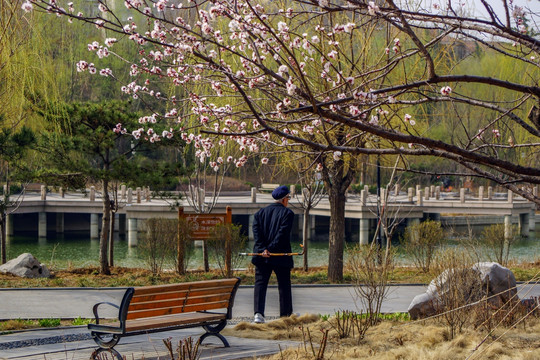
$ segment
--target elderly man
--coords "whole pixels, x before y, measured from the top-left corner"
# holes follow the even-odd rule
[[[262,209],[254,215],[253,234],[255,242],[253,252],[261,255],[252,257],[252,262],[255,266],[254,309],[254,323],[265,323],[264,315],[266,296],[268,284],[272,271],[276,274],[278,283],[280,307],[280,316],[290,316],[292,312],[292,299],[290,273],[294,265],[292,256],[271,256],[272,253],[291,253],[290,236],[293,224],[294,214],[287,206],[290,198],[290,192],[288,186],[279,186],[271,193],[276,202]]]

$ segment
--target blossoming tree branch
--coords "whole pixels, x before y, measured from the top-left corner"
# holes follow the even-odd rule
[[[102,29],[103,39],[89,39],[89,56],[76,64],[79,71],[111,77],[120,69],[100,68],[99,58],[116,55],[124,60],[132,78],[130,83],[120,85],[126,94],[138,99],[161,99],[166,109],[141,118],[139,128],[126,130],[133,137],[157,141],[165,137],[179,136],[188,143],[195,142],[200,161],[210,161],[216,170],[226,161],[243,167],[251,156],[259,156],[263,164],[269,161],[267,154],[285,151],[309,158],[309,165],[319,170],[327,187],[333,214],[344,215],[345,191],[358,171],[360,155],[379,155],[400,159],[400,170],[411,171],[406,160],[412,157],[425,157],[458,164],[448,174],[465,174],[487,178],[539,204],[540,198],[532,192],[532,186],[540,183],[538,156],[540,132],[540,111],[538,13],[504,0],[504,13],[497,13],[486,0],[481,0],[486,18],[479,17],[468,8],[467,2],[433,1],[427,8],[404,1],[349,1],[185,0],[97,0],[94,7],[78,8],[74,3],[55,0],[27,0],[22,7],[25,11],[45,11],[70,21],[82,21]],[[331,222],[329,279],[340,280],[343,257],[343,225]],[[117,41],[128,41],[138,48],[139,59],[129,59],[114,51]],[[217,158],[215,149],[233,144],[242,155]],[[154,129],[156,123],[167,124],[167,130],[157,133]],[[120,123],[116,131],[124,130]]]

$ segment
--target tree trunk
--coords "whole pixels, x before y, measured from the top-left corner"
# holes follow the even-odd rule
[[[115,217],[115,213],[111,211],[110,226],[109,238],[108,245],[108,260],[109,266],[113,267],[114,265],[114,237]]]
[[[0,248],[1,256],[1,264],[5,264],[7,261],[6,247],[7,237],[6,227],[7,221],[7,216],[5,212],[3,211],[1,215],[0,224],[1,250]]]
[[[343,259],[344,251],[345,229],[345,203],[346,201],[345,192],[340,191],[341,186],[334,185],[329,190],[329,197],[331,217],[330,218],[329,241],[329,245],[328,280],[331,282],[339,282],[343,280]]]
[[[110,224],[110,215],[111,211],[110,198],[108,192],[108,180],[102,180],[103,190],[103,209],[102,226],[102,230],[100,236],[100,252],[99,256],[100,262],[100,274],[110,275],[110,272],[108,260],[107,254],[108,256],[108,247]]]
[[[303,269],[306,273],[308,270],[308,245],[309,223],[309,215],[310,211],[309,207],[308,207],[304,209],[303,220]]]

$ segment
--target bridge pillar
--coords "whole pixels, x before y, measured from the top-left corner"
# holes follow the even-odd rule
[[[512,236],[512,216],[510,215],[505,215],[504,218],[504,235],[506,239],[510,239]]]
[[[6,234],[7,236],[11,236],[14,235],[13,216],[12,214],[8,214],[6,217]]]
[[[93,239],[97,239],[99,236],[99,215],[94,213],[91,213],[90,216],[90,238]]]
[[[359,222],[359,241],[360,245],[368,245],[369,243],[369,219],[360,219]]]
[[[46,237],[47,233],[47,216],[46,212],[40,212],[38,216],[38,237]]]
[[[56,213],[56,232],[59,233],[64,233],[64,213]]]
[[[133,218],[129,218],[128,221],[128,247],[133,247],[137,246],[138,240],[138,230],[137,219]]]
[[[484,186],[479,186],[478,193],[478,201],[482,202],[483,201],[484,193]]]
[[[114,217],[114,230],[115,232],[119,232],[120,228],[120,223],[119,218],[120,220],[120,214],[116,213],[112,214]]]
[[[255,240],[254,239],[253,228],[254,218],[254,214],[250,214],[249,216],[248,233],[248,239],[251,241]]]
[[[519,222],[518,224],[521,236],[526,237],[530,236],[529,235],[530,229],[530,213],[526,213],[524,214],[520,214],[519,217]]]

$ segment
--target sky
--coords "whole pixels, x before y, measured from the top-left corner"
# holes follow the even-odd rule
[[[513,0],[514,5],[523,7],[525,9],[530,8],[533,12],[540,13],[540,0]],[[492,6],[495,11],[499,16],[504,17],[504,9],[502,0],[488,0],[487,2]],[[472,3],[476,11],[482,15],[487,16],[487,13],[484,6],[480,0],[465,0],[465,2]],[[459,1],[455,1],[456,3]]]

